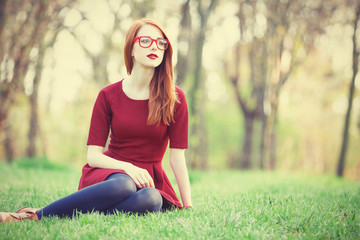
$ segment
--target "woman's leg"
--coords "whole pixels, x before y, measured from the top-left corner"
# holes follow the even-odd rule
[[[117,211],[124,212],[138,213],[155,212],[159,211],[162,207],[163,201],[162,197],[158,190],[154,188],[144,188],[142,189],[141,189],[131,196],[118,204],[104,211],[107,214],[111,214]]]
[[[74,193],[56,201],[43,208],[36,212],[39,218],[48,216],[71,217],[77,211],[84,213],[94,211],[101,211],[117,204],[118,203],[123,201],[136,193],[136,186],[131,178],[125,174],[117,173],[109,176],[104,182],[98,183],[80,190]]]

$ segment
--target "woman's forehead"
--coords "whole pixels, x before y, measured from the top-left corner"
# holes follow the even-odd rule
[[[149,24],[144,24],[139,30],[137,34],[137,36],[148,36],[154,38],[162,38],[164,37],[160,29],[154,26]]]

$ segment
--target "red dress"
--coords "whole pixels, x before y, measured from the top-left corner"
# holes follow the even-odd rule
[[[169,141],[170,141],[170,148],[186,149],[188,146],[188,110],[184,92],[180,88],[176,87],[179,102],[176,102],[174,116],[175,122],[169,126],[162,124],[156,127],[147,125],[148,109],[148,100],[135,100],[128,97],[122,90],[122,80],[103,88],[99,94],[95,103],[92,115],[87,145],[95,145],[105,147],[110,131],[110,142],[107,150],[104,154],[115,159],[131,163],[141,168],[146,169],[154,180],[155,187],[161,194],[165,201],[182,209],[182,205],[177,197],[173,188],[162,167],[162,160]],[[121,170],[97,168],[91,167],[87,163],[82,170],[82,174],[79,185],[79,190],[88,186],[104,181],[110,175],[114,173],[126,173]]]

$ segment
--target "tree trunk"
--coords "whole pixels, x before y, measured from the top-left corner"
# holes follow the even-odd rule
[[[7,162],[12,162],[15,157],[15,152],[14,143],[13,132],[10,125],[7,123],[4,129],[5,135],[4,145],[6,157]]]
[[[45,47],[41,46],[39,48],[39,53],[37,63],[35,69],[35,74],[33,82],[33,91],[29,98],[30,102],[30,124],[28,136],[28,140],[27,156],[30,157],[34,157],[37,155],[36,146],[38,131],[40,127],[39,123],[38,110],[38,90],[40,82],[43,65],[43,60],[45,52]]]
[[[2,55],[1,51],[0,58],[1,64],[9,64],[10,60],[14,62],[14,67],[11,69],[5,69],[3,79],[0,79],[0,133],[5,126],[6,141],[3,143],[6,150],[6,156],[9,160],[14,157],[13,150],[14,149],[12,141],[12,133],[8,132],[10,129],[7,125],[9,124],[8,117],[9,110],[13,103],[18,90],[22,83],[27,71],[30,60],[29,58],[30,52],[40,32],[40,26],[39,21],[34,21],[42,18],[38,16],[43,14],[45,10],[41,2],[37,5],[34,5],[24,24],[20,28],[33,24],[35,25],[31,32],[28,32],[20,30],[11,34],[8,33],[9,37],[15,38],[17,41],[10,41],[5,47],[6,55]],[[14,19],[14,16],[8,16],[5,23],[5,26],[10,19]],[[23,37],[22,41],[18,41],[17,37]],[[1,41],[4,40],[4,34]],[[9,32],[13,31],[9,28]],[[5,28],[7,30],[6,25]]]
[[[58,25],[55,32],[52,37],[48,43],[44,43],[45,34],[42,35],[38,42],[39,47],[39,51],[37,60],[35,68],[35,75],[33,81],[33,91],[29,98],[30,104],[30,120],[28,137],[28,141],[27,156],[30,157],[34,157],[37,155],[36,144],[38,136],[39,134],[41,139],[43,150],[43,154],[46,155],[46,142],[42,133],[41,132],[41,126],[39,122],[38,103],[38,92],[40,84],[43,67],[43,62],[46,50],[49,46],[53,46],[56,40],[60,27],[62,23],[60,20],[57,24]]]
[[[201,107],[198,112],[200,120],[199,129],[199,141],[200,145],[199,146],[200,166],[201,169],[205,169],[208,167],[208,163],[207,159],[208,155],[208,143],[207,138],[206,119],[205,115],[206,109],[202,107]],[[204,93],[203,95],[203,99],[206,98]]]
[[[357,125],[359,136],[360,134],[360,111],[358,111],[359,113],[357,119]]]
[[[265,41],[261,43],[262,53],[261,59],[263,59],[260,63],[260,70],[261,74],[260,74],[259,78],[261,78],[261,83],[256,94],[259,107],[259,114],[261,117],[261,136],[259,150],[260,151],[259,158],[259,167],[260,169],[264,169],[264,165],[265,149],[266,145],[265,144],[265,137],[268,118],[267,114],[265,110],[265,92],[266,86],[265,88],[268,72],[268,68],[266,59],[268,59],[268,51],[267,44]]]
[[[13,135],[8,118],[9,111],[14,101],[15,96],[18,88],[24,77],[29,63],[28,60],[28,54],[26,57],[24,52],[29,50],[23,47],[19,49],[18,57],[15,62],[13,76],[10,82],[2,83],[0,86],[0,134],[3,130],[5,134],[5,139],[4,144],[6,159],[9,163],[12,161],[15,155],[15,150],[13,142],[14,142]]]
[[[346,114],[345,119],[342,137],[342,142],[340,154],[338,162],[337,171],[337,176],[342,177],[343,175],[344,170],[345,166],[346,155],[348,143],[348,135],[351,116],[352,105],[354,92],[355,88],[355,82],[356,76],[358,72],[359,56],[360,52],[357,48],[357,36],[358,24],[360,13],[360,4],[358,4],[357,7],[356,12],[356,16],[354,22],[353,42],[353,52],[352,56],[353,58],[353,62],[352,66],[353,70],[352,78],[349,90],[348,106]]]
[[[249,169],[251,166],[251,160],[253,141],[254,121],[255,117],[251,114],[245,114],[245,133],[243,145],[242,150],[241,163],[240,168],[245,169]]]
[[[31,106],[30,113],[30,126],[28,136],[28,140],[27,155],[28,157],[32,157],[36,156],[36,141],[37,137],[38,119],[38,110],[37,97],[37,93],[32,92],[34,93],[30,96],[30,102]]]
[[[205,117],[206,101],[206,96],[204,92],[205,86],[205,80],[203,76],[203,70],[202,61],[203,49],[205,41],[205,35],[208,18],[210,16],[210,12],[215,8],[216,0],[211,0],[207,7],[202,6],[202,1],[200,0],[198,2],[198,11],[200,18],[200,27],[199,31],[195,40],[195,53],[194,74],[193,85],[188,93],[190,106],[190,135],[198,138],[197,144],[191,146],[192,150],[190,161],[191,166],[196,166],[198,165],[202,168],[206,168],[207,164],[207,138]]]
[[[7,0],[0,0],[0,42],[1,44],[1,39],[2,31],[4,27],[6,20],[6,10]]]
[[[269,154],[269,166],[270,170],[275,170],[277,161],[277,154],[276,156],[277,150],[277,129],[276,131],[277,123],[277,113],[276,115],[273,124],[272,129],[271,127],[272,131],[271,130],[270,135]]]
[[[263,112],[262,117],[262,127],[261,132],[260,149],[259,166],[260,169],[264,169],[264,163],[266,148],[265,140],[266,140],[267,116],[265,113],[266,112]]]
[[[192,151],[192,155],[190,160],[192,166],[195,167],[200,166],[198,167],[204,168],[206,164],[207,158],[206,152],[203,151],[207,149],[207,147],[203,145],[207,144],[205,140],[206,133],[200,131],[206,131],[206,127],[205,118],[203,110],[205,107],[205,100],[203,94],[203,89],[202,68],[202,57],[203,47],[205,40],[205,34],[200,32],[197,40],[195,56],[194,79],[194,83],[188,95],[189,96],[190,108],[189,107],[191,120],[190,131],[190,136],[197,137],[197,144],[191,145]]]
[[[180,33],[178,39],[179,44],[184,45],[184,47],[179,49],[178,56],[178,60],[176,66],[176,72],[177,74],[176,83],[181,86],[185,80],[186,77],[189,69],[191,58],[192,55],[190,54],[191,48],[190,49],[191,43],[191,25],[190,4],[189,6],[190,0],[187,0],[182,6],[181,12],[182,20],[181,18],[180,29]],[[187,48],[185,52],[183,48],[186,46]]]

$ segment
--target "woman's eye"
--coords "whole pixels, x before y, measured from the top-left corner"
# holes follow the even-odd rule
[[[149,43],[150,41],[150,39],[146,38],[142,38],[141,41],[143,43]]]
[[[167,42],[163,40],[158,40],[158,44],[162,46],[166,46],[167,44]]]

